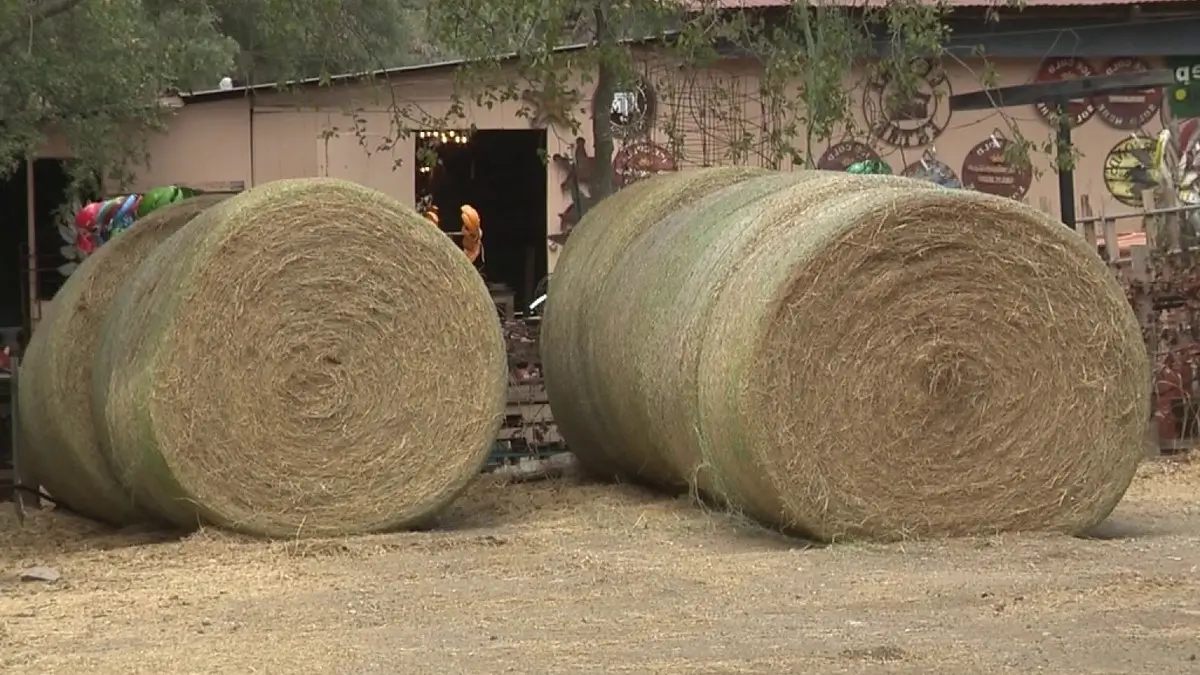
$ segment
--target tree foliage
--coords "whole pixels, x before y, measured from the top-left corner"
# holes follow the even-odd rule
[[[216,15],[219,31],[236,41],[239,47],[237,70],[242,79],[256,83],[282,82],[294,79],[325,76],[410,64],[431,55],[431,48],[420,36],[420,16],[426,0],[201,0],[198,5]],[[177,6],[180,0],[153,0],[167,7]]]
[[[692,85],[706,87],[704,116],[708,127],[724,129],[723,143],[731,149],[734,163],[813,166],[822,147],[833,139],[864,134],[854,114],[858,104],[855,93],[864,74],[889,80],[888,105],[899,105],[916,93],[930,64],[939,65],[948,36],[943,7],[913,0],[896,0],[878,9],[849,8],[799,0],[772,12],[727,11],[719,0],[464,0],[434,4],[429,9],[429,33],[439,43],[456,46],[469,63],[460,82],[463,95],[481,105],[519,99],[526,85],[543,92],[568,92],[594,102],[584,120],[569,109],[572,132],[585,122],[591,125],[596,158],[593,200],[611,193],[613,141],[609,115],[615,91],[641,74],[648,51],[675,72],[658,92],[662,108],[681,108]],[[706,70],[717,61],[732,57],[752,58],[759,64],[757,92],[725,89]],[[676,148],[685,144],[685,134],[707,132],[669,117],[659,121],[659,129]],[[762,113],[750,122],[743,115],[749,97]],[[563,52],[562,46],[583,42],[584,48]]]
[[[420,20],[409,0],[0,0],[0,55],[7,67],[0,71],[0,175],[10,172],[55,132],[63,134],[76,160],[72,165],[79,188],[98,175],[121,176],[130,161],[143,157],[137,130],[160,127],[167,111],[159,102],[165,94],[216,88],[225,75],[244,81],[263,82],[367,69],[420,58],[424,43],[414,38]]]
[[[216,31],[214,15],[170,9],[151,17],[138,0],[0,0],[0,54],[8,67],[0,71],[0,168],[8,171],[39,147],[49,131],[64,133],[78,159],[80,176],[104,167],[108,157],[128,156],[128,125],[154,125],[160,120],[159,100],[162,95],[206,77],[211,81],[231,65],[236,45]]]

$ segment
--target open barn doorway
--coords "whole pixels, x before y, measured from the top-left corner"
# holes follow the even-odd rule
[[[514,293],[516,308],[527,307],[534,297],[535,286],[547,273],[546,233],[547,229],[547,171],[545,162],[546,134],[545,130],[479,130],[472,133],[461,131],[431,131],[418,133],[416,157],[416,195],[423,206],[437,206],[439,226],[457,240],[462,227],[461,206],[470,204],[479,214],[482,233],[482,260],[477,264],[489,285],[502,284]]]
[[[61,250],[65,243],[58,228],[69,185],[68,160],[38,159],[32,162],[33,201],[29,199],[30,164],[23,162],[0,183],[0,202],[4,207],[0,212],[0,338],[12,339],[19,329],[24,338],[28,338],[31,315],[37,316],[31,300],[46,301],[54,295],[65,280],[58,268],[67,262]],[[29,216],[32,210],[34,225],[32,241],[30,236]],[[36,273],[36,287],[32,287],[30,272],[31,265]]]

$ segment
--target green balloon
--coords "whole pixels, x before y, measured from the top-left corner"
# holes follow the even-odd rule
[[[182,196],[182,191],[177,186],[167,186],[154,188],[146,192],[138,207],[138,218],[142,217],[165,205],[181,200]]]
[[[893,173],[892,169],[887,163],[880,160],[871,159],[857,162],[849,166],[845,171],[848,173],[863,175],[890,175]]]

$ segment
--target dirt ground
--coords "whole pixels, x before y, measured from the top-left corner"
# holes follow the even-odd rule
[[[145,533],[106,533],[67,515],[42,512],[21,528],[7,508],[0,512],[0,673],[282,674],[713,673],[894,673],[947,674],[1200,673],[1200,463],[1146,463],[1121,507],[1092,540],[1024,535],[944,542],[809,548],[677,500],[665,500],[629,487],[588,485],[569,479],[519,486],[484,480],[453,508],[438,531],[336,541],[261,543],[209,531],[179,541]],[[22,569],[49,565],[62,574],[55,583],[19,581]]]

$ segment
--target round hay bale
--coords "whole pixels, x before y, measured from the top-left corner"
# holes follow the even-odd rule
[[[137,507],[128,491],[122,487],[99,443],[93,415],[92,382],[93,361],[100,342],[101,325],[117,294],[139,264],[162,242],[204,210],[226,198],[218,195],[197,197],[154,212],[89,256],[69,277],[48,306],[28,346],[23,363],[19,407],[28,460],[42,485],[58,502],[87,517],[119,526],[146,520],[148,516]]]
[[[1142,455],[1150,370],[1140,330],[1117,281],[1081,238],[1042,213],[1012,201],[903,178],[800,171],[752,178],[715,191],[696,191],[685,207],[650,224],[608,267],[551,289],[545,315],[559,330],[543,333],[543,356],[557,420],[599,411],[587,424],[562,427],[565,440],[578,453],[636,479],[638,457],[736,510],[787,531],[823,540],[968,535],[1008,530],[1085,531],[1105,519],[1125,492]],[[572,266],[586,260],[599,235],[622,215],[598,211],[585,218],[567,245],[554,279],[578,277]],[[593,448],[617,436],[590,429],[626,428],[619,461]],[[651,179],[643,188],[648,200],[661,183]],[[607,416],[634,410],[632,422]]]
[[[613,265],[658,221],[683,208],[699,196],[770,172],[764,169],[723,167],[701,172],[680,172],[661,175],[652,181],[639,181],[608,197],[589,210],[584,222],[598,224],[575,228],[560,255],[549,286],[548,307],[563,308],[567,303],[554,302],[551,298],[568,298],[570,310],[546,310],[540,330],[541,354],[547,394],[556,423],[585,470],[600,478],[636,477],[643,482],[666,488],[687,487],[678,471],[670,467],[666,454],[634,450],[649,422],[642,414],[648,410],[606,396],[597,388],[603,375],[604,359],[592,351],[592,330],[604,321],[590,310],[605,294],[603,286]]]
[[[507,380],[505,350],[496,311],[481,277],[452,242],[413,211],[375,190],[332,178],[275,181],[236,196],[202,214],[140,266],[107,321],[95,377],[97,408],[108,434],[106,444],[129,490],[181,528],[206,523],[268,537],[329,536],[395,529],[424,523],[449,502],[480,472],[504,415]]]

